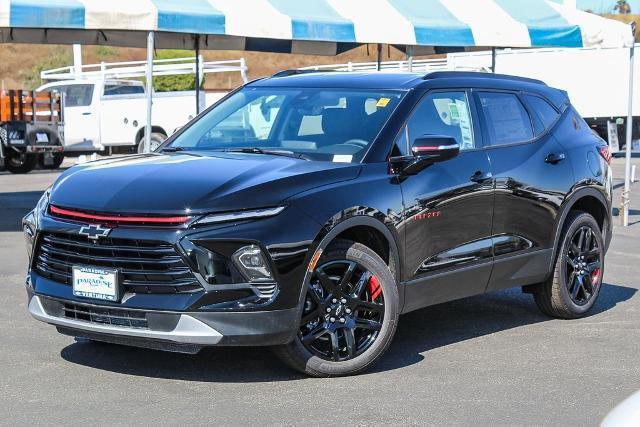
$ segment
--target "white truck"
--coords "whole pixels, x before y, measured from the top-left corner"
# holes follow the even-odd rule
[[[56,91],[63,94],[64,128],[64,154],[89,153],[106,150],[110,152],[130,151],[134,148],[141,152],[147,118],[145,88],[142,81],[129,78],[144,76],[144,61],[120,63],[84,65],[79,72],[73,66],[41,72],[42,78],[55,81],[43,85],[36,90],[46,92]],[[160,144],[177,129],[196,116],[196,91],[153,92],[151,150]],[[194,73],[193,58],[184,58],[192,62],[175,62],[183,59],[154,61],[154,76]],[[246,82],[246,66],[241,59],[237,66],[229,63],[234,61],[226,61],[203,63],[203,73],[221,71],[239,71]],[[200,90],[200,111],[226,96],[227,91],[207,92]],[[100,67],[97,71],[90,68]]]
[[[574,106],[596,132],[604,139],[609,141],[613,152],[621,150],[624,143],[628,108],[629,48],[545,48],[543,49],[501,49],[496,51],[495,62],[495,72],[538,79],[550,85],[567,91]],[[408,71],[428,73],[432,71],[447,70],[475,71],[492,72],[492,51],[477,51],[471,52],[450,53],[442,58],[407,61],[388,61],[380,63],[380,72]],[[634,77],[632,147],[633,151],[640,151],[640,56],[636,53],[634,66],[635,70]],[[314,66],[306,69],[334,69],[348,71],[374,71],[379,65],[373,61],[368,63],[352,63]],[[640,44],[636,44],[636,51],[640,50]]]

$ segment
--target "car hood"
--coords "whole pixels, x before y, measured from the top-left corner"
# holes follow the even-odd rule
[[[165,214],[190,212],[197,213],[230,211],[242,209],[273,206],[298,193],[317,187],[356,178],[360,170],[360,165],[356,164],[308,161],[294,158],[258,154],[228,153],[194,154],[190,153],[160,154],[152,153],[91,162],[73,167],[60,176],[52,188],[50,202],[57,206],[104,212]]]

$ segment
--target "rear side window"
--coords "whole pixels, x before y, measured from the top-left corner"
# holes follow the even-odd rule
[[[480,92],[479,95],[482,110],[486,119],[490,140],[490,145],[504,145],[532,140],[534,135],[531,121],[529,116],[523,105],[515,94],[507,93]]]
[[[525,100],[538,116],[544,128],[541,133],[545,131],[550,128],[559,116],[559,112],[551,105],[545,100],[537,96],[531,95],[525,95]]]
[[[131,85],[121,85],[112,84],[108,85],[105,85],[104,90],[104,96],[117,95],[122,95],[143,94],[145,89],[141,86]]]

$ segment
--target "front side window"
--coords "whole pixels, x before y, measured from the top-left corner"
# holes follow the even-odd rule
[[[407,138],[411,142],[420,137],[430,135],[441,135],[454,137],[462,150],[467,150],[475,147],[470,111],[466,93],[462,91],[454,91],[450,92],[437,92],[426,95],[412,114],[407,124],[406,135],[401,134],[400,138]]]
[[[531,121],[529,116],[523,105],[515,94],[498,92],[480,92],[479,96],[482,110],[486,119],[491,145],[502,145],[528,141],[533,139],[533,130]]]
[[[403,93],[391,91],[354,90],[313,88],[289,88],[247,87],[236,93],[214,108],[173,140],[169,146],[182,149],[231,151],[244,148],[256,148],[264,150],[278,150],[299,154],[308,159],[345,162],[356,162],[361,160],[401,99]]]
[[[64,95],[64,102],[65,107],[72,107],[87,106],[91,105],[94,87],[94,84],[76,84],[70,85],[53,86],[45,90],[50,91],[56,91]]]

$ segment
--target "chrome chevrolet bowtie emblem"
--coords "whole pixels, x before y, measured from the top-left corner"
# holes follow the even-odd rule
[[[79,234],[87,236],[89,239],[96,240],[102,237],[107,237],[112,230],[109,228],[104,228],[99,225],[95,225],[91,224],[93,225],[84,226],[80,229]]]

